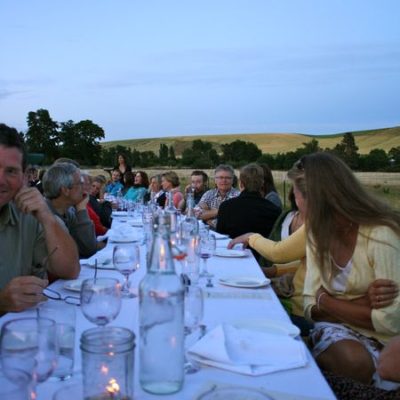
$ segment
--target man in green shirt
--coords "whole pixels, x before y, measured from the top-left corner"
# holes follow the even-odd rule
[[[40,192],[35,188],[29,188],[24,185],[24,170],[26,166],[26,156],[23,143],[17,131],[4,124],[0,124],[0,314],[7,312],[18,312],[33,306],[45,299],[42,293],[48,283],[46,279],[46,268],[59,278],[73,279],[79,275],[80,269],[77,247],[72,238],[50,210]]]

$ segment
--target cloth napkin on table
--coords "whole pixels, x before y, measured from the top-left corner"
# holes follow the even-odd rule
[[[113,242],[134,242],[139,241],[142,239],[142,235],[140,231],[129,226],[124,226],[123,229],[120,225],[117,230],[113,228],[108,230],[106,234],[109,240]]]
[[[304,344],[300,341],[286,335],[281,334],[264,332],[236,327],[228,324],[219,325],[191,347],[188,352],[188,355],[195,360],[205,364],[243,374],[256,376],[278,371],[306,366],[307,360]]]

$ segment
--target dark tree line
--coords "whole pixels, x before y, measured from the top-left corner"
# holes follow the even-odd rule
[[[212,168],[221,163],[228,163],[236,167],[240,167],[250,162],[260,162],[267,163],[273,170],[288,170],[298,159],[307,154],[319,151],[330,151],[342,158],[353,170],[366,171],[400,171],[400,146],[393,148],[387,153],[381,149],[373,149],[369,154],[359,155],[353,134],[349,132],[344,134],[342,140],[332,149],[321,149],[318,140],[313,139],[294,151],[275,154],[262,153],[255,143],[239,140],[226,144],[218,145],[204,140],[194,140],[190,148],[184,150],[181,157],[176,157],[174,146],[161,143],[157,154],[152,151],[139,151],[126,146],[119,145],[111,147],[102,147],[99,141],[105,137],[104,129],[89,120],[85,120],[77,123],[71,120],[60,123],[52,120],[48,111],[44,109],[40,109],[35,112],[29,112],[27,119],[28,130],[23,134],[29,151],[35,153],[41,153],[45,155],[44,164],[51,164],[57,157],[67,157],[75,159],[83,165],[91,166],[98,165],[110,167],[116,165],[117,154],[124,154],[132,167],[146,168],[155,166],[162,167]]]

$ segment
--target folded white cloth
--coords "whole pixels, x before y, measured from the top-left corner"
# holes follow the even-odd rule
[[[188,352],[189,356],[194,359],[205,364],[243,374],[256,376],[278,371],[306,366],[307,360],[305,346],[301,341],[286,335],[239,328],[227,324],[219,325],[191,347]]]

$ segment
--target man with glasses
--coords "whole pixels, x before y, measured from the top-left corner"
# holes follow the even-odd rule
[[[220,164],[215,170],[215,176],[214,176],[216,188],[208,190],[201,198],[196,208],[196,216],[209,225],[212,229],[216,229],[218,211],[220,204],[224,201],[236,197],[240,194],[239,190],[233,188],[234,170],[230,165]]]
[[[43,184],[44,194],[51,210],[63,221],[69,232],[77,244],[80,258],[88,258],[97,252],[97,243],[93,224],[89,217],[86,207],[89,199],[88,193],[84,189],[84,178],[77,167],[69,162],[61,162],[51,166],[43,177]]]
[[[26,154],[23,141],[17,131],[4,124],[0,124],[0,273],[0,314],[8,312],[19,312],[31,307],[44,300],[43,291],[47,285],[46,270],[62,278],[73,279],[79,275],[80,269],[77,249],[73,240],[53,215],[40,192],[35,188],[24,187],[24,171],[26,167]]]

